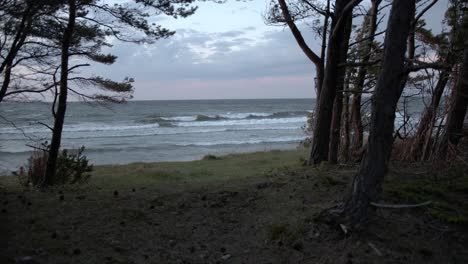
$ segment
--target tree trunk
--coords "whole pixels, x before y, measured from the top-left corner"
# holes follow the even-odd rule
[[[4,74],[4,78],[0,89],[0,102],[2,102],[5,97],[7,91],[9,87],[11,79],[12,67],[12,62],[11,62],[9,63],[8,63]]]
[[[4,78],[0,88],[0,102],[2,102],[5,96],[10,84],[13,64],[13,62],[18,53],[24,44],[25,41],[30,32],[31,27],[33,20],[33,14],[29,5],[24,12],[22,16],[22,20],[17,30],[16,34],[9,51],[5,59],[0,65],[0,73],[4,73]]]
[[[436,120],[437,111],[444,91],[450,76],[450,70],[444,70],[440,75],[437,83],[432,95],[431,102],[425,109],[420,120],[416,133],[415,133],[411,148],[410,157],[407,159],[414,160],[424,160],[424,158],[427,154],[427,148],[423,146],[427,146],[432,136],[433,127]]]
[[[376,201],[381,192],[382,185],[392,147],[396,106],[401,94],[401,83],[405,70],[405,56],[407,45],[407,39],[410,32],[410,24],[413,19],[413,15],[415,10],[415,0],[394,0],[388,22],[384,45],[384,49],[382,65],[372,102],[372,112],[369,138],[365,155],[359,170],[353,181],[353,188],[352,193],[345,205],[343,213],[346,218],[354,225],[361,223],[367,217],[369,202]]]
[[[410,26],[410,30],[407,41],[407,49],[408,55],[407,59],[408,61],[408,65],[406,66],[412,66],[415,59],[416,46],[415,37],[416,26],[417,26],[415,18],[416,14],[416,10],[413,10],[412,19]],[[401,93],[402,93],[409,79],[409,72],[408,72],[403,75],[400,86]],[[404,124],[404,129],[406,129],[406,124]]]
[[[57,160],[61,143],[61,139],[65,116],[67,104],[68,78],[69,52],[75,28],[76,12],[76,0],[68,0],[69,10],[68,24],[63,34],[61,54],[61,71],[59,85],[59,95],[53,130],[51,143],[48,158],[46,170],[43,183],[43,187],[54,184],[56,174]]]
[[[349,74],[346,80],[345,89],[344,93],[343,104],[342,125],[342,135],[343,141],[341,144],[341,151],[340,151],[342,159],[344,162],[348,162],[350,157],[350,117],[349,104],[350,100],[349,87]]]
[[[436,148],[431,148],[431,141],[437,114],[437,111],[446,86],[452,73],[452,69],[447,69],[440,72],[439,79],[433,92],[430,105],[426,107],[423,113],[414,136],[409,155],[406,159],[415,160],[426,160],[429,155],[430,157],[430,151]],[[452,28],[450,38],[450,43],[449,50],[443,62],[453,67],[454,63],[455,63],[454,46],[456,32],[455,28]]]
[[[310,48],[307,44],[300,31],[295,24],[291,16],[285,0],[278,0],[279,5],[286,23],[287,24],[297,43],[303,52],[316,67],[316,76],[318,80],[316,87],[317,94],[319,94],[321,89],[320,87],[322,83],[323,75],[323,58],[321,58],[313,51]],[[328,18],[326,18],[324,23],[328,23]]]
[[[451,107],[448,114],[445,126],[445,130],[439,150],[439,157],[446,159],[447,157],[449,147],[456,147],[463,136],[463,128],[468,102],[468,47],[468,43],[464,43],[466,44],[464,51],[462,64],[457,83],[451,95]]]
[[[337,92],[334,103],[332,119],[330,140],[328,160],[330,163],[335,164],[338,162],[338,151],[340,143],[341,135],[341,122],[343,103],[343,91],[345,87],[344,83],[346,72],[346,66],[341,66],[338,71]],[[347,19],[344,32],[344,37],[341,43],[340,52],[339,64],[343,64],[346,63],[347,56],[348,52],[349,44],[352,28],[352,16],[350,15]]]
[[[278,0],[279,5],[285,21],[294,37],[297,43],[303,52],[314,65],[316,70],[316,80],[314,84],[315,86],[316,96],[317,100],[320,96],[324,75],[324,52],[326,48],[326,42],[325,40],[327,33],[329,17],[328,13],[330,6],[330,0],[327,0],[327,14],[324,20],[323,39],[322,43],[321,56],[317,55],[307,44],[302,34],[295,24],[292,18],[285,0]],[[316,102],[314,113],[318,112],[317,111],[318,105]]]
[[[378,11],[381,0],[373,0],[372,5],[364,22],[362,28],[362,35],[361,42],[363,38],[369,38],[360,44],[361,48],[357,49],[364,55],[362,59],[363,65],[359,67],[357,77],[354,93],[351,105],[351,119],[353,131],[352,144],[352,148],[355,153],[362,148],[363,142],[363,129],[361,107],[362,94],[368,70],[365,64],[369,62],[371,58],[373,44],[377,27],[377,19]]]
[[[341,56],[340,54],[345,51],[340,49],[345,37],[345,32],[347,17],[351,16],[352,8],[346,10],[345,8],[349,1],[341,0],[336,0],[334,13],[335,15],[331,25],[332,32],[329,37],[327,55],[327,60],[324,77],[318,102],[317,110],[315,116],[315,123],[313,133],[313,138],[308,163],[309,165],[322,163],[320,162],[327,160],[329,151],[329,144],[331,124],[334,103],[338,84],[339,64]]]
[[[320,96],[321,88],[322,82],[323,84],[325,61],[325,57],[327,49],[327,37],[329,28],[330,12],[330,1],[332,0],[327,0],[326,9],[326,14],[324,18],[324,20],[322,32],[322,36],[321,51],[320,55],[321,61],[320,68],[316,68],[317,76],[316,92],[316,96],[317,100]],[[315,107],[314,112],[316,113],[317,108],[318,104],[316,104]],[[318,67],[317,64],[316,67]]]

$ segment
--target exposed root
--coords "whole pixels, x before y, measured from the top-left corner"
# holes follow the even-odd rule
[[[413,208],[426,206],[432,203],[432,201],[430,200],[425,202],[416,204],[383,204],[372,202],[370,202],[370,206],[371,205],[378,208],[398,209],[409,208]]]

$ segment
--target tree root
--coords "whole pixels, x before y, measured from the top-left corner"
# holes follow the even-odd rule
[[[432,201],[430,200],[425,202],[416,204],[394,204],[396,205],[390,204],[379,204],[381,203],[370,202],[370,206],[371,205],[378,208],[398,209],[409,208],[414,208],[419,207],[426,206],[432,203]]]

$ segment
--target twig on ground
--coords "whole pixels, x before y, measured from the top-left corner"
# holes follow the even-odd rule
[[[372,202],[370,204],[375,207],[382,208],[397,209],[408,208],[412,208],[426,206],[432,203],[432,201],[430,200],[425,202],[416,204],[394,204],[396,205],[388,204],[383,204]]]
[[[383,255],[381,251],[371,242],[366,243],[373,249],[378,256],[382,256]]]

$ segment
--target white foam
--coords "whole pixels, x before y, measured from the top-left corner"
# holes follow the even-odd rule
[[[82,123],[75,125],[65,125],[63,129],[64,132],[76,132],[113,131],[127,130],[144,129],[154,129],[159,127],[159,124],[135,125],[113,125],[109,124],[105,125],[97,123]],[[47,128],[43,126],[34,125],[36,126],[24,126],[16,128],[11,127],[5,128],[0,128],[0,134],[13,134],[32,133],[47,133],[51,131]]]
[[[275,124],[300,123],[304,123],[307,121],[307,117],[295,117],[293,118],[287,118],[265,119],[252,119],[230,120],[204,121],[196,122],[183,122],[175,123],[174,125],[182,127],[200,127],[221,126],[232,126],[245,125],[249,125],[256,126],[254,125]]]
[[[175,116],[173,117],[161,117],[162,120],[171,121],[183,121],[181,122],[195,121],[197,117],[198,116]]]
[[[198,142],[196,143],[177,143],[174,145],[181,146],[205,146],[226,145],[234,145],[253,144],[270,143],[293,142],[297,142],[301,140],[304,140],[304,136],[300,137],[284,137],[273,139],[266,139],[260,140],[262,139],[254,140],[236,140],[228,141],[230,140],[222,141]]]
[[[261,117],[267,117],[273,114],[271,113],[255,113],[257,112],[251,113],[235,113],[227,112],[229,113],[219,115],[220,117],[228,119],[244,119],[252,116]]]

